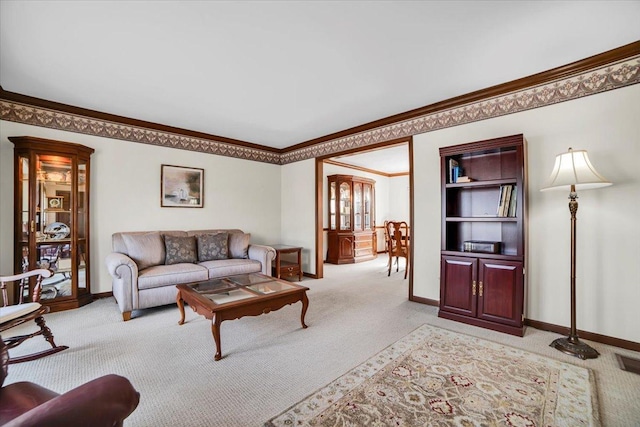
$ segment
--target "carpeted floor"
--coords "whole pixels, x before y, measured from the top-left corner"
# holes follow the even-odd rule
[[[575,365],[590,368],[595,374],[601,421],[604,426],[640,426],[640,375],[619,369],[615,353],[637,358],[640,354],[596,343],[590,343],[602,354],[598,359],[583,361],[563,354],[548,346],[559,335],[528,328],[524,339],[437,318],[437,308],[407,301],[408,281],[403,280],[404,271],[387,276],[385,265],[387,259],[381,256],[376,261],[348,266],[325,265],[325,280],[305,279],[310,303],[306,318],[309,329],[301,329],[299,320],[301,304],[296,304],[266,315],[222,322],[223,360],[213,362],[214,346],[208,321],[187,308],[187,323],[178,327],[179,314],[175,305],[135,312],[132,321],[124,323],[113,299],[99,300],[79,309],[47,315],[47,323],[51,328],[58,344],[68,345],[70,349],[39,360],[10,366],[7,382],[32,381],[62,393],[101,375],[115,373],[129,378],[141,395],[140,405],[126,421],[126,426],[262,426],[265,422],[355,367],[425,323],[518,348]],[[36,338],[16,349],[15,354],[44,348],[44,340]]]

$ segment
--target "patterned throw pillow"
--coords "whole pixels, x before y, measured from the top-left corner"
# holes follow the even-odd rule
[[[165,264],[169,265],[181,263],[197,263],[197,255],[196,240],[195,236],[177,236],[165,235],[164,237],[166,254]]]
[[[248,248],[251,235],[252,234],[248,233],[237,232],[229,234],[229,258],[233,258],[248,259]]]
[[[197,236],[198,254],[198,259],[200,262],[212,260],[228,259],[228,233],[218,233],[216,234],[203,234]]]

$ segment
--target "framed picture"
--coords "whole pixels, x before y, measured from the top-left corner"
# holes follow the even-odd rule
[[[161,165],[161,207],[178,207],[203,208],[204,182],[204,169],[167,165]]]
[[[51,211],[62,211],[63,209],[64,197],[62,196],[55,196],[53,197],[48,197],[47,200],[47,209]]]

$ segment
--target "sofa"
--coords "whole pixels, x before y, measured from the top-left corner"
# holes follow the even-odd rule
[[[175,303],[177,294],[176,285],[240,274],[255,273],[262,273],[270,276],[272,261],[277,253],[272,247],[250,244],[250,234],[238,229],[209,229],[207,230],[172,231],[117,232],[112,235],[112,252],[106,258],[105,262],[112,279],[113,295],[117,302],[124,321],[131,320],[132,311]]]

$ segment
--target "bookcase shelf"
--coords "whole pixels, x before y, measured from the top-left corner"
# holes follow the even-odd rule
[[[526,142],[522,134],[506,137],[441,148],[442,239],[441,246],[441,281],[439,317],[455,320],[520,336],[524,335],[523,314],[525,277],[526,181],[525,156]],[[471,182],[454,182],[457,178],[456,172],[469,178]],[[497,252],[493,253],[464,251],[469,248]]]

